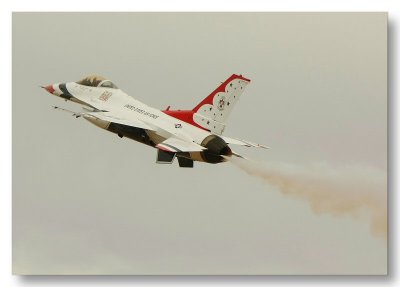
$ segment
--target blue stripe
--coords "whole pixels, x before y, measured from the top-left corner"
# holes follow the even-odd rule
[[[73,97],[71,93],[70,95],[70,92],[67,90],[66,85],[67,84],[63,83],[59,85],[59,87],[62,92],[61,98],[62,97],[67,99],[71,99],[69,98]]]

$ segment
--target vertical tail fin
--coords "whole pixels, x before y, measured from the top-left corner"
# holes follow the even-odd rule
[[[193,110],[194,113],[193,118],[194,122],[200,126],[216,134],[222,134],[225,128],[225,123],[229,115],[245,88],[251,81],[240,75],[233,74],[207,97],[196,106]]]
[[[170,107],[162,111],[166,114],[213,133],[218,135],[222,134],[225,128],[225,123],[231,111],[246,87],[251,81],[240,75],[234,74],[224,82],[202,101],[192,110],[170,110]]]

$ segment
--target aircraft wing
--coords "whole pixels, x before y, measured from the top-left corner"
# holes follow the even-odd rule
[[[162,150],[164,151],[177,153],[175,152],[199,152],[205,150],[206,148],[199,145],[193,142],[191,142],[180,139],[173,137],[171,137],[160,143],[156,145],[157,148]]]
[[[244,140],[237,139],[231,138],[224,136],[220,136],[227,144],[231,144],[244,146],[249,147],[257,147],[261,148],[268,149],[269,147],[260,144],[254,143]]]
[[[111,114],[113,113],[107,112],[89,112],[82,114],[85,116],[90,115],[88,116],[94,117],[98,119],[106,121],[120,124],[148,130],[156,130],[147,124],[137,119],[125,119],[121,117]]]

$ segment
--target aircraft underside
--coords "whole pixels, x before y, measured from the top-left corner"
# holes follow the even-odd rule
[[[193,167],[193,162],[196,161],[211,163],[219,163],[227,161],[220,155],[224,155],[228,156],[232,154],[231,150],[223,140],[216,136],[211,136],[203,141],[202,145],[208,148],[208,149],[201,152],[170,152],[159,149],[157,149],[157,158],[156,162],[160,164],[171,164],[177,156],[178,162],[180,167]],[[125,137],[150,146],[155,148],[158,143],[165,139],[151,131],[147,131],[144,129],[124,125],[116,123],[109,123],[107,130],[118,135],[120,138]]]

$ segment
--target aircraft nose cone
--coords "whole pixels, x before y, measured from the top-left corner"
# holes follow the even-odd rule
[[[55,90],[53,87],[53,85],[49,85],[44,87],[43,88],[49,92],[51,94],[53,94]]]

